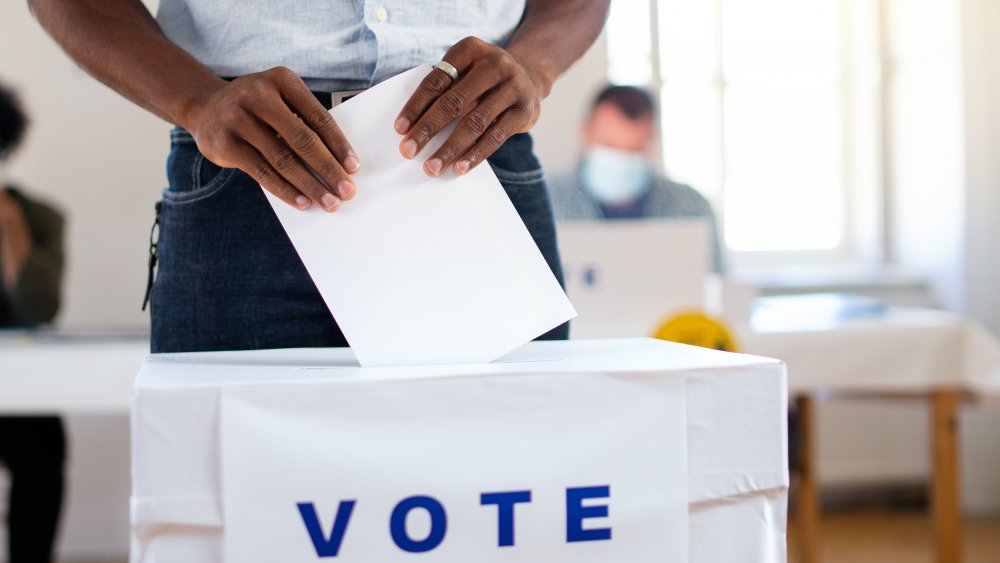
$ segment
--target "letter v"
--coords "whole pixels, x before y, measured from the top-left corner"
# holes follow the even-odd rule
[[[297,505],[318,557],[337,557],[351,515],[356,502],[354,499],[340,502],[332,531],[329,538],[325,537],[313,503],[298,503]]]

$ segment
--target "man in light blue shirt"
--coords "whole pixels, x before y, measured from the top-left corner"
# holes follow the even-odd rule
[[[488,159],[555,276],[561,280],[550,204],[528,133],[556,79],[590,46],[602,28],[610,0],[507,0],[469,2],[461,0],[240,0],[161,0],[155,19],[139,0],[28,0],[39,22],[82,67],[129,99],[174,125],[168,171],[169,185],[157,210],[160,242],[151,249],[150,271],[159,262],[156,283],[146,290],[152,304],[154,352],[348,345],[257,185],[263,187],[288,204],[303,210],[315,206],[332,213],[358,192],[351,176],[364,165],[365,155],[357,154],[328,111],[335,102],[417,65],[438,62],[396,116],[373,116],[392,124],[401,137],[398,149],[403,158],[415,159],[433,137],[457,119],[457,126],[436,152],[421,156],[426,174],[436,177],[449,168],[463,175]],[[565,325],[543,337],[566,338]]]
[[[499,46],[506,46],[525,12],[526,0],[492,0],[488,2],[451,0],[416,2],[409,0],[385,0],[377,2],[296,0],[283,2],[263,1],[240,1],[161,0],[155,17],[164,35],[220,76],[236,77],[279,66],[289,67],[313,90],[339,91],[366,88],[420,64],[438,62],[451,46],[470,35]]]

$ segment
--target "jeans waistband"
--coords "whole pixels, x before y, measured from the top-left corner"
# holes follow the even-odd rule
[[[351,90],[344,90],[331,92],[327,91],[310,90],[314,97],[328,110],[329,110],[365,90],[363,89],[355,89]],[[227,81],[233,81],[238,77],[221,77]]]
[[[183,143],[195,143],[193,136],[188,131],[182,127],[175,125],[171,130],[170,135],[172,144]]]
[[[310,91],[317,100],[327,109],[331,109],[364,91],[364,89],[359,90],[349,90],[333,92]],[[171,143],[195,143],[193,136],[185,129],[179,126],[175,126],[171,131]],[[229,81],[233,80],[233,78],[224,77],[225,80]]]

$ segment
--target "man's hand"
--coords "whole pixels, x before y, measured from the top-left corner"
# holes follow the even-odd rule
[[[20,204],[11,197],[4,188],[0,187],[0,268],[3,274],[0,284],[7,290],[11,289],[16,285],[25,262],[32,249],[32,241],[30,232],[23,209]]]
[[[19,206],[2,186],[0,186],[0,227],[2,227],[15,218],[22,214]]]
[[[400,145],[400,153],[407,158],[415,158],[431,139],[455,119],[461,118],[456,128],[443,145],[424,162],[424,169],[428,175],[437,176],[452,164],[457,173],[465,174],[495,152],[513,134],[527,131],[538,121],[542,97],[547,91],[541,80],[506,50],[470,36],[450,48],[444,59],[458,70],[459,79],[453,83],[448,73],[438,69],[432,70],[404,106],[395,123],[396,132],[405,135]]]
[[[216,86],[191,104],[182,116],[181,125],[190,131],[203,155],[221,167],[241,169],[280,199],[300,209],[307,209],[314,202],[326,211],[335,211],[342,201],[352,199],[357,188],[349,176],[359,169],[359,160],[332,116],[315,98],[301,79],[288,69],[279,67],[239,78],[231,82],[219,80]]]

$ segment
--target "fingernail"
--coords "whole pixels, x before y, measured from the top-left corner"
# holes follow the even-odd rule
[[[355,173],[359,169],[360,165],[358,158],[353,155],[349,155],[344,162],[344,166],[346,171],[351,174]]]
[[[294,201],[298,208],[303,210],[308,209],[311,205],[311,201],[307,197],[303,195],[298,195]]]
[[[417,149],[417,145],[415,141],[411,139],[406,139],[408,140],[404,141],[401,147],[401,151],[404,157],[411,159],[416,156]]]
[[[321,204],[327,211],[331,211],[339,205],[339,201],[336,197],[331,194],[327,193],[321,197]]]
[[[343,200],[349,200],[353,198],[356,193],[356,188],[354,184],[346,180],[341,180],[338,184],[338,192]]]
[[[469,171],[470,167],[470,162],[467,160],[461,160],[456,164],[455,169],[458,174],[463,175]]]
[[[409,129],[410,125],[410,121],[404,117],[398,117],[394,124],[394,127],[397,132],[401,134],[405,134]]]
[[[429,160],[425,164],[425,168],[431,175],[436,176],[440,174],[443,164],[442,160],[438,158],[434,158]]]

